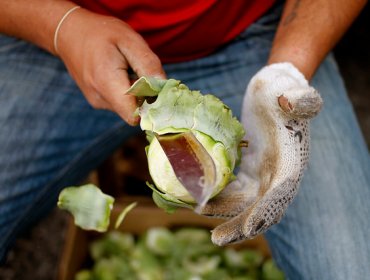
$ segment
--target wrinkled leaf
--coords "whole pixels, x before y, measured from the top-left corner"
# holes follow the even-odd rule
[[[109,220],[114,201],[114,198],[103,193],[99,188],[92,184],[89,184],[78,187],[70,187],[66,188],[60,193],[58,201],[58,207],[68,211],[73,215],[76,225],[86,230],[93,230],[101,232],[106,231],[109,225]]]

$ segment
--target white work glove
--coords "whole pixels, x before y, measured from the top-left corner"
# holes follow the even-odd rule
[[[310,86],[302,74],[291,63],[280,63],[266,66],[253,77],[248,85],[243,105],[242,122],[246,131],[246,135],[249,146],[244,152],[240,169],[236,180],[226,187],[224,191],[208,203],[201,213],[205,215],[230,219],[216,228],[212,231],[212,240],[215,244],[222,245],[252,238],[259,234],[264,232],[271,226],[280,221],[285,211],[297,193],[298,186],[309,157],[309,119],[315,116],[319,111],[322,105],[322,100],[317,91]]]

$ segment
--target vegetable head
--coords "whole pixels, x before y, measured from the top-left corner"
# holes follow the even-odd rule
[[[128,93],[141,97],[157,96],[155,102],[150,103],[145,101],[137,111],[141,118],[140,124],[141,128],[146,131],[149,144],[146,149],[150,174],[156,187],[150,186],[153,190],[153,197],[157,205],[170,211],[180,206],[190,207],[195,202],[194,198],[190,195],[177,178],[173,169],[166,155],[153,133],[160,135],[191,131],[213,159],[216,170],[216,183],[214,187],[212,196],[216,195],[234,178],[233,171],[240,159],[240,143],[245,133],[242,125],[232,114],[231,110],[216,97],[212,95],[203,95],[198,91],[193,91],[179,81],[174,79],[164,80],[142,77],[129,89]]]

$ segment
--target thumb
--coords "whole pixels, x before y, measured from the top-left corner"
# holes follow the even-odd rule
[[[321,97],[315,89],[311,87],[305,88],[295,88],[284,91],[278,98],[278,103],[282,110],[292,118],[297,119],[304,119],[302,118],[308,119],[313,117],[317,115],[321,109],[323,102]]]
[[[151,50],[149,46],[143,38],[139,34],[135,33],[129,38],[135,43],[127,44],[123,45],[122,42],[118,42],[117,46],[118,46],[120,52],[121,52],[136,75],[140,77],[145,76],[155,77],[165,79],[166,77],[162,64],[158,56]]]
[[[131,67],[135,74],[139,77],[143,76],[154,77],[165,79],[166,76],[159,58],[149,47],[143,38],[138,34],[135,33],[131,34],[131,38],[134,43],[122,45],[122,42],[118,42],[117,47],[125,59],[127,64]],[[126,71],[119,71],[122,78],[116,80],[118,84],[116,88],[119,89],[119,93],[110,96],[115,99],[111,104],[113,105],[115,111],[125,120],[132,125],[138,123],[139,119],[134,113],[138,105],[135,97],[125,93],[123,97],[121,93],[128,90],[131,85],[130,80]]]

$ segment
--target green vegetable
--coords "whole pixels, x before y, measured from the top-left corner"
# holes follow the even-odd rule
[[[285,278],[283,272],[280,270],[279,269],[273,261],[272,259],[268,260],[263,264],[262,271],[262,276],[263,280],[284,280]]]
[[[201,228],[183,227],[185,228],[181,228],[174,233],[175,237],[178,242],[183,243],[187,246],[192,246],[193,244],[197,245],[198,244],[213,244],[210,240],[210,234],[209,230],[208,230]]]
[[[211,256],[205,256],[202,255],[198,256],[188,256],[183,259],[182,264],[185,269],[189,271],[195,275],[205,275],[210,273],[216,269],[219,265],[221,261],[221,257],[217,255]]]
[[[124,256],[130,254],[134,250],[135,246],[135,242],[133,234],[118,232],[120,231],[111,231],[102,239],[100,239],[91,244],[90,249],[90,253],[91,257],[95,260],[99,260],[99,259],[111,256]]]
[[[91,279],[106,280],[136,280],[135,273],[128,263],[122,261],[119,257],[112,256],[110,257],[101,259],[97,262],[95,264],[92,271],[94,276],[95,277]]]
[[[284,279],[284,275],[276,266],[271,259],[265,259],[259,251],[248,249],[235,250],[229,247],[224,248],[213,245],[210,241],[210,232],[202,228],[186,227],[172,231],[162,227],[155,227],[140,235],[135,237],[131,234],[116,231],[110,232],[90,244],[90,254],[94,263],[90,269],[85,268],[76,274],[75,280],[108,280],[112,279],[165,280],[198,280],[280,280]]]
[[[101,190],[91,183],[80,187],[70,187],[66,188],[60,193],[58,201],[58,207],[67,210],[74,216],[75,224],[86,230],[95,230],[101,232],[106,231],[109,225],[109,219],[113,206],[114,198],[101,192]]]
[[[153,228],[148,231],[147,233],[146,240],[146,244],[147,248],[153,252],[153,253],[158,255],[165,256],[169,255],[174,246],[176,246],[173,233],[166,228],[160,227],[156,227],[158,228]]]
[[[75,224],[86,230],[95,230],[101,232],[105,232],[108,228],[110,221],[110,216],[114,201],[114,198],[103,193],[99,188],[92,184],[88,184],[78,187],[70,187],[66,188],[60,193],[58,201],[58,208],[69,211],[74,216]],[[133,202],[122,210],[122,211],[118,216],[115,223],[116,230],[121,224],[128,212],[132,210],[138,203]]]
[[[198,91],[191,90],[179,81],[173,79],[165,80],[143,77],[137,80],[127,92],[139,97],[157,97],[155,102],[144,102],[137,112],[141,116],[140,127],[146,131],[149,145],[146,149],[150,174],[156,187],[149,185],[153,190],[153,198],[158,206],[172,212],[178,207],[193,207],[195,200],[187,191],[177,178],[170,163],[153,133],[160,135],[191,131],[211,156],[215,164],[217,177],[212,196],[216,195],[235,177],[233,172],[240,160],[240,144],[245,133],[242,125],[232,114],[231,110],[217,98],[211,94],[203,95]]]
[[[75,280],[93,280],[93,273],[91,271],[87,270],[82,270],[78,272],[75,276]]]
[[[134,250],[130,256],[129,264],[133,269],[138,279],[160,280],[163,279],[163,270],[160,261],[153,253],[148,247],[146,247],[145,243],[142,239],[137,245]]]
[[[225,249],[224,254],[225,261],[229,267],[238,268],[238,269],[243,268],[248,268],[252,269],[259,266],[263,263],[263,257],[261,253],[259,251],[251,250],[243,249],[245,250],[236,250],[232,248],[229,248]]]

